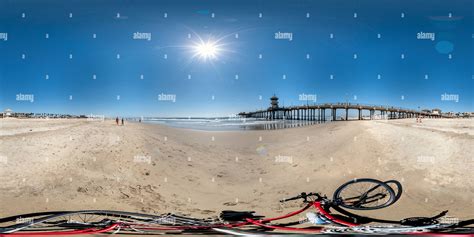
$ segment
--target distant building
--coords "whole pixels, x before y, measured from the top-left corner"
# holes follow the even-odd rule
[[[434,115],[441,115],[442,113],[441,109],[435,108],[436,109],[432,109],[431,114]]]
[[[455,113],[453,112],[447,112],[442,114],[448,117],[454,117],[455,115]]]
[[[6,109],[3,113],[3,117],[11,117],[13,112],[12,111],[11,109]]]

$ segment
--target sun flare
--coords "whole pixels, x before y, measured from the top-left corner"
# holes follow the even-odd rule
[[[205,61],[215,59],[218,57],[220,49],[218,45],[214,42],[209,41],[207,42],[201,42],[197,44],[194,46],[195,56],[196,56]]]

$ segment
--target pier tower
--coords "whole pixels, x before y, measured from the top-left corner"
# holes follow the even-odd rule
[[[274,95],[270,98],[271,102],[271,107],[269,107],[273,110],[277,109],[279,108],[278,101],[278,97],[275,96],[277,95]]]

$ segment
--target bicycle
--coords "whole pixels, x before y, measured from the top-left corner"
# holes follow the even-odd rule
[[[318,193],[302,193],[294,197],[281,200],[282,203],[301,199],[305,205],[299,210],[278,217],[266,218],[257,215],[252,211],[222,211],[219,217],[202,219],[172,214],[155,215],[139,213],[102,210],[47,212],[33,213],[1,218],[0,224],[16,223],[0,227],[0,235],[29,235],[77,235],[106,233],[123,234],[228,234],[239,235],[275,233],[275,231],[287,233],[350,233],[365,234],[369,233],[386,234],[398,233],[403,234],[468,233],[474,233],[468,225],[474,224],[474,220],[449,223],[440,219],[447,214],[446,210],[432,217],[412,217],[397,221],[393,220],[384,220],[361,216],[350,212],[345,209],[360,210],[373,210],[388,207],[397,201],[402,193],[402,186],[398,181],[392,180],[383,182],[375,179],[354,179],[337,188],[332,199]],[[283,223],[274,222],[297,216],[312,207],[316,212],[307,212],[306,217],[300,220]],[[366,224],[377,223],[376,227]]]

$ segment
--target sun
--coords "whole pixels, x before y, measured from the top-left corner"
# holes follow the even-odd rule
[[[194,55],[195,57],[199,57],[201,60],[206,61],[210,60],[217,59],[221,50],[217,42],[215,42],[208,40],[210,41],[205,42],[201,41],[201,42],[195,44],[193,48],[194,50]]]
[[[192,63],[194,60],[198,60],[202,62],[211,64],[213,66],[217,65],[217,63],[225,63],[229,58],[228,54],[232,54],[236,52],[231,46],[234,42],[229,42],[228,38],[236,34],[219,34],[217,35],[213,34],[201,35],[190,29],[193,34],[188,34],[188,43],[184,46],[187,50],[191,57],[189,58],[188,63]]]

